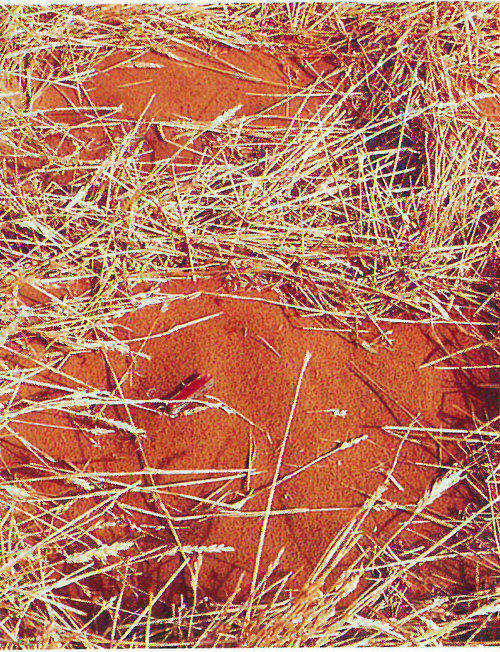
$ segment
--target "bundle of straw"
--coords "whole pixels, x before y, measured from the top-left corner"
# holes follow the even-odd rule
[[[476,341],[479,349],[497,353],[499,222],[497,208],[499,150],[496,124],[483,113],[494,106],[497,22],[494,4],[421,2],[406,4],[253,4],[198,7],[20,7],[2,10],[0,144],[3,154],[0,202],[0,343],[6,355],[0,371],[3,397],[72,353],[119,348],[113,325],[124,314],[169,300],[162,288],[171,277],[202,278],[216,273],[244,287],[275,289],[283,305],[352,330],[366,320],[377,328],[395,321],[451,324]],[[500,604],[495,587],[499,571],[497,519],[497,416],[485,410],[469,415],[470,427],[450,434],[470,453],[466,466],[451,471],[423,496],[403,528],[430,511],[435,500],[459,482],[475,490],[477,500],[460,519],[447,519],[441,538],[416,551],[399,549],[397,539],[379,548],[357,549],[359,528],[369,510],[384,508],[383,497],[375,494],[335,541],[300,594],[292,595],[281,585],[273,592],[259,585],[246,602],[182,604],[167,619],[153,616],[160,593],[134,611],[124,610],[120,593],[106,600],[90,589],[87,580],[97,575],[125,579],[143,559],[133,553],[134,540],[106,546],[97,536],[122,490],[107,477],[88,479],[71,467],[57,470],[59,478],[74,485],[77,497],[98,496],[92,507],[76,519],[69,503],[60,503],[38,490],[33,482],[1,481],[0,636],[4,645],[145,645],[174,642],[193,645],[430,644],[492,640]],[[314,75],[322,59],[332,68],[320,112],[306,118],[299,114],[288,128],[255,126],[250,119],[228,116],[217,125],[210,157],[174,177],[162,161],[146,170],[131,144],[119,139],[103,160],[83,162],[76,151],[62,157],[47,138],[62,129],[32,107],[33,96],[52,82],[75,88],[94,76],[99,60],[113,50],[164,52],[182,42],[208,53],[214,44],[246,51],[257,48],[280,60],[292,57]],[[23,343],[37,336],[52,347],[53,359],[36,358],[30,370],[18,363]],[[354,549],[360,553],[331,589],[325,589],[325,579]],[[92,400],[104,405],[109,398],[82,393],[68,398],[64,408],[88,408]],[[20,415],[5,404],[1,415],[4,432]],[[114,128],[120,119],[113,110],[99,117],[99,126]],[[68,588],[78,586],[87,596],[79,605],[68,598]],[[60,171],[74,173],[69,186],[50,181]],[[470,370],[466,376],[487,394],[496,384],[478,381]],[[467,352],[451,360],[467,368]],[[185,551],[193,560],[203,557],[204,550]],[[201,127],[182,123],[187,135]],[[27,301],[27,293],[36,293],[38,302]]]

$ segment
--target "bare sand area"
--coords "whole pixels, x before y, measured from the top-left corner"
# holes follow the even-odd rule
[[[461,338],[448,329],[395,325],[371,341],[369,349],[350,335],[320,326],[318,321],[286,313],[274,294],[233,293],[218,281],[172,283],[165,289],[171,296],[171,304],[125,316],[117,324],[116,335],[131,351],[72,355],[56,368],[31,380],[47,384],[17,394],[19,436],[3,437],[2,460],[7,476],[39,473],[40,487],[61,502],[74,499],[74,516],[92,508],[92,499],[57,479],[58,469],[74,468],[82,481],[95,483],[95,506],[110,489],[131,485],[92,521],[88,536],[98,532],[105,542],[134,541],[130,555],[158,550],[140,566],[142,573],[125,581],[132,595],[158,591],[179,566],[171,526],[183,545],[215,546],[206,556],[198,579],[201,594],[227,600],[243,573],[242,596],[251,584],[266,509],[271,510],[262,549],[261,572],[267,571],[283,548],[279,577],[292,573],[291,587],[300,587],[342,529],[366,507],[377,488],[385,483],[386,489],[359,528],[364,540],[382,546],[410,516],[434,480],[450,470],[466,453],[445,433],[460,424],[472,407],[454,371],[439,371],[425,364],[456,348]],[[458,516],[471,497],[463,488],[433,502],[430,514],[417,516],[398,538],[401,551],[440,533],[439,515]],[[168,412],[173,390],[194,374],[209,375],[215,384],[174,417]],[[18,358],[25,367],[50,358],[50,347],[34,342]],[[98,580],[104,596],[120,590],[120,579],[108,572]],[[80,390],[97,400],[79,415],[70,405]],[[187,569],[172,585],[169,597],[190,587]],[[294,402],[306,351],[312,354]],[[417,582],[414,593],[426,592]],[[75,539],[75,552],[83,544]],[[152,477],[156,491],[148,485]]]
[[[209,55],[184,46],[161,52],[136,53],[117,51],[97,61],[92,74],[88,74],[79,86],[50,82],[35,84],[27,100],[27,107],[35,117],[35,122],[55,131],[44,138],[45,158],[21,154],[16,160],[18,166],[33,169],[66,156],[76,155],[82,162],[102,159],[119,142],[126,142],[126,148],[133,152],[144,170],[157,160],[168,160],[171,165],[183,167],[204,162],[203,154],[214,140],[220,127],[230,120],[252,117],[245,124],[245,130],[256,130],[256,148],[259,140],[258,130],[264,127],[290,128],[299,112],[301,122],[314,112],[327,112],[325,98],[334,83],[327,61],[321,61],[308,71],[290,58],[276,58],[254,51],[249,53],[214,47]],[[50,180],[63,185],[75,180],[74,171],[50,175]]]

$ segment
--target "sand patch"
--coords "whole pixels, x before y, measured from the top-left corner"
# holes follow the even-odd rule
[[[82,163],[104,159],[113,148],[120,156],[133,155],[142,169],[149,169],[154,161],[165,160],[183,167],[204,161],[228,125],[240,126],[240,135],[255,131],[255,147],[259,146],[260,130],[264,127],[284,130],[290,128],[299,112],[302,120],[321,110],[329,89],[316,81],[315,76],[287,57],[274,58],[266,54],[215,48],[208,54],[184,47],[173,47],[163,52],[115,52],[99,60],[78,86],[52,82],[40,83],[28,99],[28,108],[33,114],[33,123],[48,131],[41,144],[46,153],[46,157],[22,153],[25,147],[29,150],[29,135],[15,150],[4,147],[4,153],[15,157],[18,166],[33,170],[48,163],[61,164],[66,156],[68,165],[74,157]],[[56,170],[47,179],[62,185],[72,182],[81,175]],[[321,73],[328,73],[328,64],[321,65]],[[232,146],[237,147],[238,137]]]
[[[228,290],[214,281],[206,283],[173,283],[166,288],[173,300],[164,311],[157,308],[122,317],[116,331],[123,346],[130,346],[130,355],[111,351],[72,355],[43,379],[53,386],[42,389],[27,381],[17,394],[17,409],[25,412],[10,426],[37,450],[30,452],[13,433],[5,433],[1,455],[7,476],[18,480],[39,473],[38,487],[56,498],[58,505],[74,501],[62,518],[83,514],[116,493],[122,483],[136,483],[90,521],[88,535],[107,545],[132,540],[131,558],[149,550],[150,558],[134,567],[139,574],[128,578],[128,594],[143,599],[146,592],[158,590],[178,567],[180,562],[164,511],[157,509],[146,496],[159,495],[183,546],[210,546],[199,576],[200,595],[227,599],[243,571],[242,596],[251,583],[265,509],[306,351],[313,355],[304,375],[281,466],[266,533],[259,579],[283,548],[284,552],[278,576],[293,572],[292,586],[299,587],[332,541],[384,481],[388,484],[378,508],[362,524],[363,544],[382,545],[407,517],[435,479],[442,476],[462,456],[459,448],[439,429],[457,426],[467,404],[452,372],[419,367],[443,350],[436,342],[456,339],[446,328],[438,332],[402,325],[387,333],[393,347],[380,338],[369,351],[342,334],[321,329],[316,321],[285,315],[273,294],[228,296]],[[177,386],[194,373],[211,375],[215,384],[196,406],[200,411],[171,418],[162,404]],[[418,517],[400,539],[407,547],[441,531],[434,517]],[[431,506],[432,514],[458,514],[469,498],[452,490]],[[104,572],[97,583],[104,596],[117,592],[123,579]],[[87,489],[58,480],[57,475],[70,469],[80,483],[90,483]],[[34,342],[24,356],[42,359],[51,349]],[[173,584],[173,591],[189,592],[189,573],[185,570]],[[144,475],[133,433],[137,432],[150,470]],[[157,487],[155,492],[142,481],[151,474]],[[74,541],[75,555],[84,543],[79,536]],[[57,402],[74,398],[75,406]]]

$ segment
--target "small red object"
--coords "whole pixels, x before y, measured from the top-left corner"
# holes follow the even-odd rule
[[[196,373],[192,375],[188,378],[166,398],[169,403],[163,404],[163,411],[167,413],[171,418],[187,413],[192,410],[197,410],[196,401],[204,396],[214,385],[213,377],[208,374],[201,375]]]

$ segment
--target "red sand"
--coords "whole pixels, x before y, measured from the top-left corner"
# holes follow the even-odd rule
[[[17,160],[18,165],[33,169],[62,156],[77,152],[81,161],[102,159],[118,139],[132,133],[130,148],[143,151],[139,160],[146,165],[154,160],[174,158],[172,162],[183,165],[197,163],[218,130],[208,128],[213,120],[237,107],[233,117],[252,116],[251,128],[266,126],[289,126],[291,117],[304,105],[303,116],[319,109],[325,89],[320,83],[310,92],[303,90],[316,79],[286,58],[280,63],[267,55],[214,48],[210,56],[179,48],[168,55],[153,52],[137,55],[118,51],[101,60],[95,69],[96,74],[75,90],[62,85],[42,84],[29,101],[29,110],[36,112],[36,119],[46,124],[67,125],[64,136],[47,136],[44,142],[47,152],[46,159],[24,156]],[[118,124],[114,127],[98,126],[97,117],[111,113]],[[75,177],[74,173],[51,174],[50,179],[60,184],[70,183]],[[181,128],[188,121],[194,121],[194,130]],[[329,67],[324,63],[320,67],[324,73]]]
[[[306,577],[334,537],[385,478],[398,456],[385,498],[402,506],[402,510],[375,511],[362,527],[369,539],[381,544],[405,515],[404,507],[419,499],[438,473],[439,464],[446,466],[455,452],[446,443],[424,437],[418,444],[381,430],[382,426],[417,424],[450,427],[465,403],[451,373],[417,368],[439,351],[430,334],[408,326],[394,328],[394,348],[376,345],[371,353],[330,332],[302,330],[318,324],[300,319],[301,327],[293,326],[279,307],[247,299],[230,299],[205,295],[198,298],[176,300],[167,311],[146,310],[120,321],[130,331],[122,331],[123,339],[147,337],[201,317],[223,312],[219,317],[131,347],[150,356],[149,361],[138,358],[131,367],[133,383],[123,382],[124,394],[140,399],[168,396],[175,387],[193,373],[212,374],[216,386],[209,392],[249,420],[216,408],[175,419],[133,407],[130,412],[134,425],[147,431],[142,443],[149,465],[157,469],[246,469],[251,438],[256,452],[253,467],[261,473],[249,482],[253,490],[271,481],[306,350],[313,356],[305,374],[280,473],[282,478],[347,441],[366,437],[351,448],[333,454],[277,487],[272,510],[333,508],[333,511],[276,515],[269,520],[261,569],[265,570],[284,546],[283,569],[297,573],[293,587]],[[206,555],[200,580],[204,593],[221,598],[228,596],[242,570],[246,570],[245,588],[250,582],[262,524],[261,510],[266,508],[269,488],[245,503],[241,513],[176,523],[182,544],[226,544],[236,552]],[[123,472],[141,469],[130,434],[118,429],[99,438],[98,449],[82,428],[92,426],[83,420],[79,425],[54,411],[28,419],[67,427],[65,431],[26,425],[19,430],[28,440],[57,460],[74,463],[79,469]],[[111,354],[108,369],[101,354],[71,356],[63,370],[95,388],[113,389],[113,372],[121,379],[134,358]],[[223,483],[219,481],[200,486],[168,487],[162,497],[171,514],[190,516],[210,512],[188,496],[208,496]],[[133,582],[147,589],[157,589],[179,563],[171,559],[143,566],[143,575]],[[246,495],[245,480],[230,481],[214,499],[230,504]],[[160,526],[161,537],[170,549],[175,545],[163,519],[132,514],[134,522]],[[3,457],[6,468],[35,461],[31,455],[3,446]],[[447,514],[464,505],[464,497],[453,493],[432,507]],[[106,542],[138,536],[127,526],[105,531]],[[402,539],[408,543],[417,541],[417,533],[434,532],[430,526],[418,525]],[[169,292],[194,292],[204,286],[176,283]],[[129,421],[124,407],[106,411],[106,416]],[[123,502],[151,510],[143,498],[126,496]],[[158,544],[158,540],[139,538],[137,545],[142,549]],[[188,475],[163,480],[168,483],[195,477]],[[51,373],[50,380],[74,385]],[[85,502],[75,506],[75,513],[82,511]],[[208,289],[217,290],[216,282],[211,282]],[[337,407],[338,414],[323,412]],[[51,490],[68,492],[63,486]],[[442,328],[439,337],[447,336]]]

